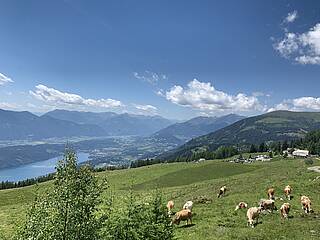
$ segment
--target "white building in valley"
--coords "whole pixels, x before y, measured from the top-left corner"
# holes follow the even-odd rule
[[[309,155],[309,151],[307,150],[302,150],[298,149],[294,151],[293,150],[292,155],[295,157],[308,157]]]

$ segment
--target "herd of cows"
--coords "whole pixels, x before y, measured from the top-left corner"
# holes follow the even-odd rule
[[[272,212],[273,210],[277,210],[275,203],[276,198],[275,195],[275,188],[269,188],[267,192],[268,199],[260,199],[258,207],[250,207],[249,209],[247,203],[243,202],[239,202],[234,210],[236,211],[240,209],[246,209],[248,208],[247,212],[247,225],[254,228],[258,221],[259,216],[261,212],[265,211]],[[171,224],[175,224],[179,225],[181,221],[186,221],[186,225],[190,220],[190,224],[192,224],[192,218],[193,212],[192,214],[193,202],[191,201],[187,201],[181,210],[174,214]],[[309,197],[305,196],[301,196],[300,200],[303,212],[304,211],[307,215],[313,211],[311,208],[311,201]],[[282,204],[280,208],[280,217],[287,220],[290,209],[290,203],[287,202]],[[287,200],[291,201],[291,196],[292,190],[291,186],[287,185],[284,189],[284,193]],[[169,217],[173,215],[172,210],[174,206],[174,203],[171,199],[167,204],[168,213]],[[220,198],[224,196],[227,190],[227,186],[222,186],[219,190],[217,197]],[[280,197],[279,199],[283,201]]]

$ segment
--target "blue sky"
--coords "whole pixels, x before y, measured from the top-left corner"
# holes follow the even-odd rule
[[[234,113],[245,115],[254,115],[278,109],[320,111],[320,1],[254,1],[128,1],[97,1],[1,0],[0,8],[0,108],[15,110],[28,110],[34,112],[43,112],[57,108],[91,111],[105,111],[126,112],[142,114],[155,114],[174,119],[186,119],[200,115],[208,115],[213,116]]]

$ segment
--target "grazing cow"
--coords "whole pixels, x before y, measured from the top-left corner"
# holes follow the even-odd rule
[[[227,188],[228,187],[224,186],[222,187],[221,187],[218,194],[217,195],[218,199],[219,198],[222,196],[224,196],[227,190]]]
[[[236,206],[235,211],[237,211],[239,209],[244,209],[248,207],[247,203],[243,202],[241,202]]]
[[[173,219],[172,220],[171,224],[175,224],[179,225],[180,223],[180,221],[187,221],[186,224],[187,225],[188,225],[188,221],[190,220],[190,224],[192,224],[192,212],[188,209],[184,209],[176,213]]]
[[[259,215],[262,209],[261,207],[252,207],[247,210],[247,216],[248,222],[247,220],[247,225],[252,227],[253,229],[255,225],[255,224],[259,222],[258,221]],[[254,225],[254,220],[256,220],[255,223]]]
[[[259,207],[261,207],[263,211],[264,210],[268,210],[269,212],[273,212],[271,211],[276,210],[275,202],[274,200],[266,199],[261,199],[259,203]]]
[[[302,209],[303,209],[305,213],[308,213],[312,212],[311,205],[311,199],[310,201],[309,197],[305,196],[301,196],[301,201]]]
[[[291,200],[291,195],[292,189],[290,185],[287,185],[284,189],[285,196],[286,196],[288,200]]]
[[[267,195],[269,199],[274,200],[275,198],[275,192],[274,188],[269,188],[267,192]]]
[[[290,204],[288,203],[283,203],[280,209],[280,213],[281,217],[287,219],[288,217],[288,216],[290,209]]]
[[[183,209],[185,210],[189,209],[191,212],[193,207],[193,202],[192,201],[188,201],[183,205]]]
[[[171,200],[169,202],[168,200],[167,207],[168,211],[168,215],[171,215],[172,214],[172,210],[174,206],[174,202]]]

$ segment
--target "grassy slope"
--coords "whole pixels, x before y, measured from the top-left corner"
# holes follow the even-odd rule
[[[167,199],[174,199],[176,212],[185,200],[194,199],[198,196],[203,196],[212,199],[212,203],[205,204],[195,203],[194,210],[194,226],[186,228],[182,226],[176,228],[176,235],[178,239],[281,239],[320,239],[320,180],[312,181],[319,173],[310,172],[306,170],[307,167],[302,160],[292,159],[294,160],[281,160],[268,163],[258,163],[251,165],[240,165],[218,161],[208,161],[200,164],[188,163],[163,164],[134,169],[100,173],[99,176],[108,178],[112,191],[115,196],[115,204],[120,206],[131,189],[141,199],[148,197],[154,190],[156,186],[160,187]],[[246,201],[251,206],[257,205],[258,199],[266,197],[266,189],[271,186],[276,187],[276,196],[282,196],[282,188],[289,183],[294,189],[293,198],[290,202],[292,206],[291,217],[288,221],[281,220],[278,212],[262,216],[259,224],[255,229],[251,229],[246,226],[246,220],[245,211],[234,212],[235,205],[240,201]],[[21,189],[0,191],[0,225],[8,236],[12,231],[12,226],[23,217],[27,205],[32,200],[35,187],[28,187]],[[299,194],[309,195],[313,203],[314,214],[307,216],[302,213],[299,202]],[[227,195],[221,199],[216,198],[217,191],[221,185],[227,185],[229,190]],[[40,189],[48,188],[48,183],[40,185]],[[282,202],[278,200],[276,204],[279,209]],[[316,160],[315,164],[320,165],[320,161]]]

